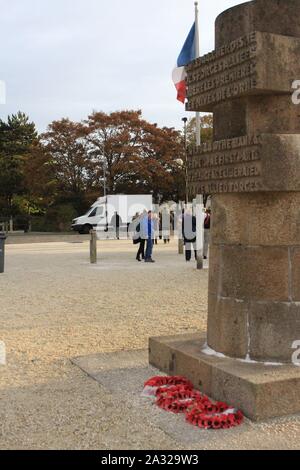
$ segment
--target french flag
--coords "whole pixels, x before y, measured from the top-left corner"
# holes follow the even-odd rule
[[[177,90],[177,99],[184,104],[186,99],[187,94],[186,79],[187,76],[185,68],[190,62],[196,59],[196,21],[192,27],[182,49],[177,61],[177,66],[174,70],[172,75],[173,81]]]

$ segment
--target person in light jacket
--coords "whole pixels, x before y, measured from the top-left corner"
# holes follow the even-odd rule
[[[155,236],[155,230],[153,216],[152,211],[149,211],[147,215],[148,216],[143,217],[142,221],[141,222],[141,238],[142,238],[147,241],[145,242],[147,243],[145,257],[145,262],[148,263],[152,263],[156,262],[152,259],[153,248],[153,244]]]
[[[170,236],[171,222],[170,213],[166,208],[162,211],[161,220],[161,225],[162,235],[164,242],[164,244],[170,243]]]
[[[158,240],[160,232],[160,223],[159,216],[158,214],[154,214],[153,218],[155,234],[155,245],[158,245]]]

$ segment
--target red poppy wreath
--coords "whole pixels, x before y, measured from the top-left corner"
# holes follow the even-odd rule
[[[241,425],[243,422],[244,417],[241,411],[231,408],[226,403],[218,402],[213,402],[206,396],[195,390],[192,383],[184,377],[179,376],[167,377],[158,376],[160,377],[154,377],[147,381],[144,386],[148,396],[155,396],[157,406],[166,411],[178,414],[185,414],[187,422],[202,429],[229,429]]]

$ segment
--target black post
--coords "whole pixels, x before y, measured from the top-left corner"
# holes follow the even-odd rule
[[[6,236],[5,234],[1,232],[0,235],[0,274],[3,273],[4,273],[4,267],[5,249],[5,244]]]

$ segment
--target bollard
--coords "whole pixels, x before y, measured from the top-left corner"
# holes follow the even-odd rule
[[[202,253],[198,252],[197,253],[197,269],[199,270],[203,270],[204,265],[203,264],[203,258]]]
[[[5,244],[6,236],[4,233],[0,233],[0,273],[4,273],[4,267],[5,249]]]
[[[90,263],[93,264],[97,264],[97,233],[95,230],[91,230],[90,233],[91,237],[90,242]]]

